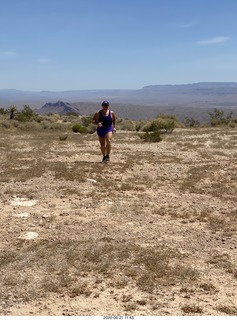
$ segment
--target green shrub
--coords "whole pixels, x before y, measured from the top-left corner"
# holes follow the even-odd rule
[[[186,127],[198,127],[200,126],[200,122],[192,118],[185,117],[187,118],[184,119],[184,123]]]
[[[72,131],[76,133],[83,133],[81,134],[85,133],[88,133],[88,129],[85,127],[77,123],[72,126]]]
[[[182,127],[183,125],[177,120],[175,115],[169,115],[161,114],[156,117],[156,118],[145,123],[141,129],[141,131],[146,132],[159,131],[162,133],[172,133],[173,129],[177,127]]]
[[[145,125],[147,122],[146,120],[139,120],[135,121],[135,129],[138,133],[138,131],[142,130],[142,129]]]
[[[158,142],[162,141],[162,139],[160,135],[160,132],[158,131],[154,131],[149,133],[147,132],[143,134],[139,137],[147,142]]]
[[[82,126],[87,127],[92,123],[92,117],[94,116],[84,116],[81,118],[81,122]]]
[[[120,119],[120,121],[118,121],[119,128],[120,130],[129,131],[134,131],[136,130],[135,123],[134,121],[127,119]]]
[[[78,113],[74,112],[69,112],[65,115],[67,116],[71,117],[70,116],[74,117],[78,117]]]
[[[37,120],[38,115],[35,113],[33,111],[30,107],[31,106],[25,105],[22,111],[18,112],[17,113],[15,117],[15,119],[21,122],[29,122],[35,120]]]
[[[142,131],[147,132],[160,131],[160,132],[162,131],[171,133],[174,129],[175,128],[175,124],[174,120],[170,119],[169,119],[158,118],[154,120],[147,123],[142,129]]]
[[[226,116],[224,115],[224,111],[220,110],[216,108],[215,107],[214,111],[209,113],[209,114],[211,118],[210,122],[212,126],[227,125],[235,120],[233,117],[233,113],[232,112],[228,115]]]
[[[5,114],[7,113],[7,110],[6,112],[4,108],[0,108],[0,114],[4,115]]]
[[[211,121],[211,125],[215,127],[216,126],[222,125],[226,124],[226,123],[225,119],[223,119],[213,118]]]
[[[90,124],[87,129],[89,134],[94,134],[92,133],[96,132],[96,126],[94,124]]]

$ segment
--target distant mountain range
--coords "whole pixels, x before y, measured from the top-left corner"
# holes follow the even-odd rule
[[[176,114],[181,120],[187,116],[202,120],[207,117],[209,110],[216,108],[223,109],[227,112],[232,112],[237,113],[237,82],[203,82],[199,83],[174,85],[154,85],[146,86],[138,90],[85,90],[63,91],[58,92],[48,91],[33,92],[29,91],[21,91],[13,89],[5,90],[0,88],[0,107],[7,108],[12,105],[16,105],[19,110],[26,104],[35,109],[41,113],[64,113],[66,109],[75,110],[70,112],[77,112],[84,115],[90,114],[99,109],[102,101],[106,99],[110,101],[112,109],[121,117],[125,117],[131,119],[145,119],[153,117],[160,113]],[[59,101],[60,105],[54,106]],[[49,108],[53,112],[47,112]],[[66,106],[61,106],[63,102]]]

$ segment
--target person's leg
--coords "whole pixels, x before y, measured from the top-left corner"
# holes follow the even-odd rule
[[[106,138],[105,137],[101,137],[99,136],[100,147],[103,157],[106,155]]]
[[[105,137],[106,143],[105,151],[105,155],[109,156],[111,151],[111,144],[112,136],[112,132],[108,132]]]

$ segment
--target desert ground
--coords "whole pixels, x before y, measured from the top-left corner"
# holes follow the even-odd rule
[[[95,315],[104,316],[179,316],[183,315],[214,316],[237,315],[237,128],[217,128],[175,129],[172,134],[163,135],[160,143],[149,143],[142,140],[136,132],[117,131],[113,137],[111,160],[108,164],[100,163],[102,159],[96,134],[69,133],[67,140],[61,141],[56,130],[29,131],[1,129],[0,142],[0,155],[1,159],[0,174],[1,239],[0,244],[0,315],[19,316],[59,316],[66,315],[91,316]]]

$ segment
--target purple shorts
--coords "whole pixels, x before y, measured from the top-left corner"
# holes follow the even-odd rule
[[[106,128],[102,127],[98,127],[97,129],[97,133],[99,137],[104,138],[107,133],[109,132],[113,132],[113,127],[112,125]]]

